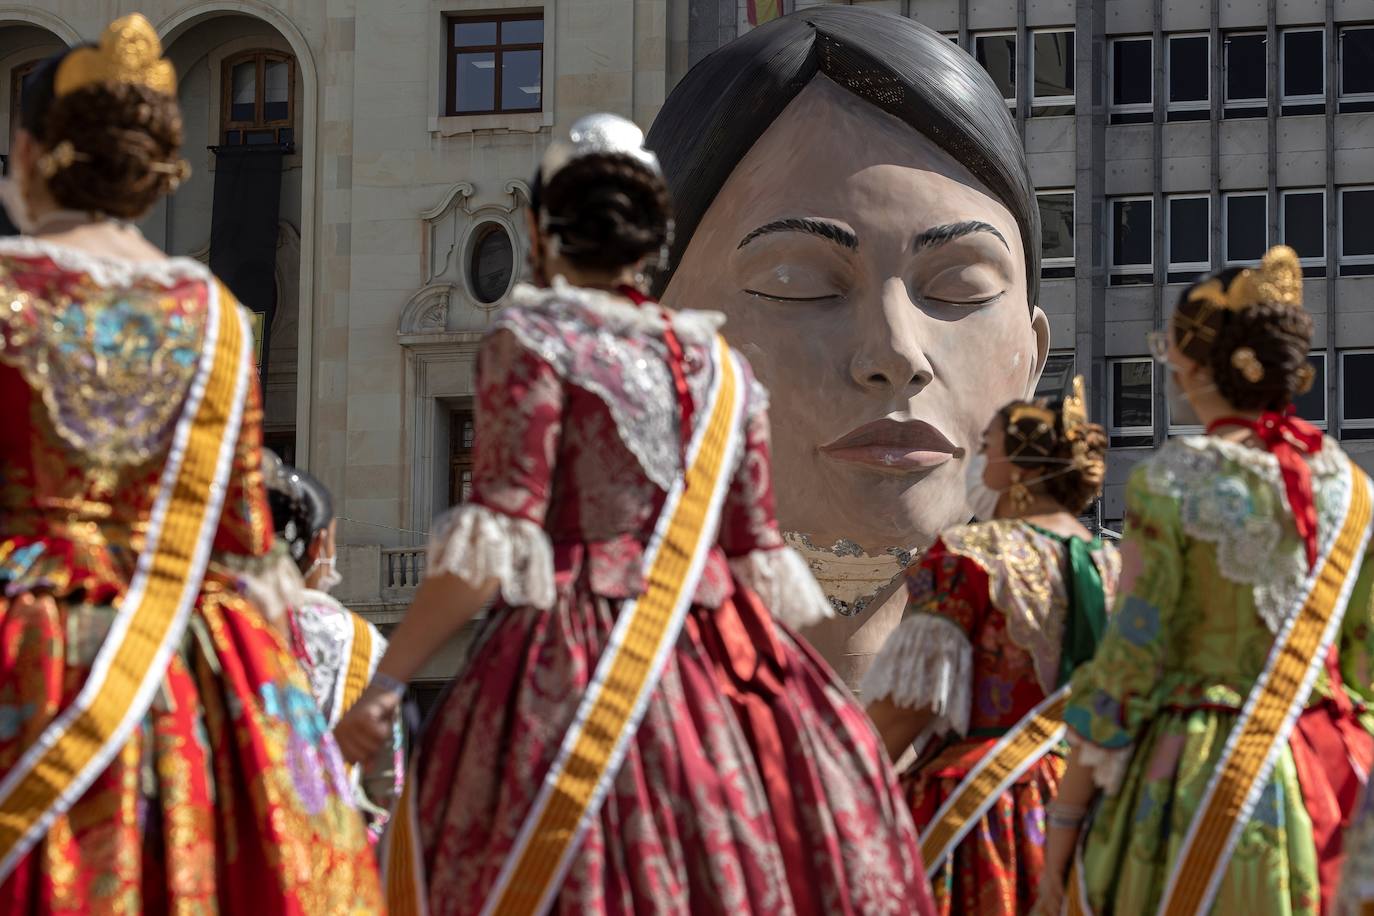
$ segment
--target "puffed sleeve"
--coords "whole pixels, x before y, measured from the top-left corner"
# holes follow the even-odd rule
[[[938,540],[906,574],[908,600],[903,619],[884,644],[865,676],[860,690],[867,702],[885,699],[905,708],[930,710],[935,716],[935,731],[966,734],[970,716],[973,675],[972,639],[984,617],[989,603],[987,574],[975,561],[950,551],[942,540]]]
[[[550,364],[526,347],[508,330],[498,330],[486,339],[478,356],[472,498],[438,518],[431,533],[428,556],[429,572],[454,574],[475,585],[496,579],[507,604],[549,609],[554,601],[552,546],[542,526],[548,506],[561,430],[564,395],[562,382]]]
[[[746,364],[746,374],[749,387],[741,457],[727,493],[722,511],[718,542],[738,580],[755,592],[778,619],[797,629],[811,625],[832,616],[833,609],[801,557],[784,544],[775,516],[770,453],[770,435],[766,390],[749,376]]]
[[[1105,634],[1092,660],[1080,667],[1072,677],[1071,697],[1065,715],[1070,741],[1079,747],[1079,760],[1093,769],[1095,782],[1111,794],[1120,785],[1138,729],[1156,713],[1153,689],[1163,672],[1168,635],[1178,603],[1186,538],[1182,530],[1175,498],[1150,492],[1146,484],[1146,466],[1133,472],[1126,494],[1127,507],[1121,588]]]

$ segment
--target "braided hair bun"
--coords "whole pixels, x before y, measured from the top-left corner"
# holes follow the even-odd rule
[[[557,239],[559,254],[577,267],[610,271],[633,264],[670,244],[671,208],[668,191],[663,179],[642,162],[628,154],[600,153],[580,156],[558,170],[547,184],[537,183],[534,205],[547,234]]]
[[[1310,387],[1313,375],[1308,359],[1312,336],[1312,321],[1307,311],[1290,303],[1263,299],[1228,308],[1215,307],[1216,289],[1222,297],[1230,295],[1251,271],[1239,268],[1229,268],[1201,280],[1183,292],[1171,326],[1175,344],[1185,356],[1210,368],[1218,392],[1237,410],[1282,411]]]
[[[308,556],[308,548],[317,535],[328,528],[334,517],[331,497],[323,484],[306,472],[284,464],[274,452],[263,449],[263,468],[275,533],[285,544],[293,560],[304,574],[312,563]]]
[[[1016,466],[1043,470],[1042,477],[1025,482],[1032,488],[1041,490],[1070,512],[1077,515],[1086,510],[1101,493],[1105,478],[1108,438],[1102,426],[1082,419],[1065,420],[1073,411],[1068,399],[1053,401],[1042,399],[1034,401],[1015,400],[1002,408],[999,414],[1004,425],[1007,459]]]

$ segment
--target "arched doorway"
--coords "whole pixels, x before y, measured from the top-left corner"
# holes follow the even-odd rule
[[[267,444],[290,461],[305,461],[301,445],[308,438],[309,367],[310,305],[313,276],[315,74],[308,47],[278,11],[243,12],[251,3],[193,5],[159,26],[168,57],[177,68],[186,135],[185,150],[194,170],[191,179],[145,221],[145,232],[170,253],[195,257],[210,264],[258,316],[259,354],[264,404],[264,430]]]
[[[0,21],[0,104],[3,108],[3,115],[0,119],[0,130],[3,134],[0,151],[0,168],[8,175],[8,158],[19,121],[20,100],[25,80],[42,60],[68,47],[70,42],[76,39],[75,33],[59,21],[41,23],[12,19]]]

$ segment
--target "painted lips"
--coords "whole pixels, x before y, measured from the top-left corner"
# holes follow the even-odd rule
[[[960,450],[934,426],[922,420],[896,420],[885,418],[858,427],[835,441],[820,447],[820,451],[829,458],[896,473],[910,473],[932,469],[951,460]]]

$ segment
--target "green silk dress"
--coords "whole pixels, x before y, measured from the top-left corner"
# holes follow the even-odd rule
[[[1241,707],[1266,662],[1275,635],[1302,600],[1308,561],[1289,513],[1277,461],[1266,452],[1207,436],[1172,440],[1133,472],[1128,486],[1124,572],[1115,610],[1094,659],[1075,672],[1066,720],[1071,737],[1104,793],[1085,833],[1081,864],[1089,904],[1096,914],[1154,914],[1187,830]],[[1323,670],[1228,864],[1211,912],[1263,916],[1329,912],[1339,877],[1341,836],[1374,749],[1361,715],[1370,690],[1370,577],[1374,567],[1363,561],[1334,649],[1340,653]],[[1333,541],[1353,484],[1347,457],[1328,439],[1310,461],[1321,557]]]

